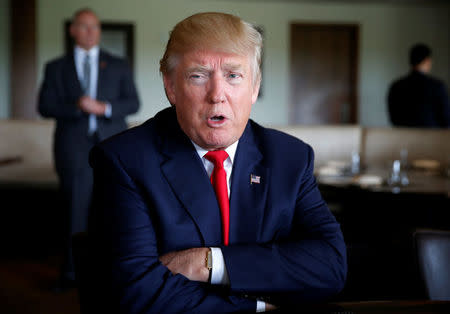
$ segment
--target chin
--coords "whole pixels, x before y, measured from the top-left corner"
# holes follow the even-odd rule
[[[207,144],[207,148],[210,149],[224,149],[226,148],[235,142],[231,139],[226,139],[220,138],[222,139],[211,139],[205,142]]]

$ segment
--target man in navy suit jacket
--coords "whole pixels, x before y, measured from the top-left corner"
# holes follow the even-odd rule
[[[249,119],[251,107],[258,95],[260,80],[261,37],[254,27],[235,16],[221,13],[199,13],[177,24],[171,34],[161,65],[165,90],[172,107],[164,110],[143,124],[100,143],[91,152],[90,161],[94,171],[94,204],[89,227],[96,281],[92,286],[94,293],[107,295],[97,301],[101,308],[110,305],[113,312],[130,313],[194,312],[207,313],[243,311],[255,312],[273,309],[275,306],[322,300],[342,290],[346,275],[346,259],[345,246],[339,225],[327,207],[319,192],[313,175],[314,157],[311,147],[295,138],[278,131],[264,128]],[[224,164],[229,200],[229,227],[224,223],[222,211],[224,206],[209,177],[220,167],[210,162],[207,155],[214,151],[227,152]]]
[[[72,260],[71,256],[70,235],[87,229],[88,211],[91,201],[93,181],[92,170],[89,166],[88,159],[89,151],[97,142],[126,129],[125,116],[136,112],[139,106],[139,102],[130,69],[125,61],[99,49],[98,45],[100,38],[100,23],[94,12],[89,9],[82,9],[75,13],[70,29],[71,34],[77,44],[69,54],[50,62],[46,65],[44,79],[40,92],[38,109],[42,116],[56,118],[56,127],[54,135],[54,160],[69,218],[66,255],[60,280],[60,289],[71,285],[74,279]],[[89,63],[84,62],[89,56]]]

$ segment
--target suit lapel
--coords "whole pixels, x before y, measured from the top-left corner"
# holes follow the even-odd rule
[[[68,55],[67,55],[65,67],[65,71],[63,71],[67,74],[68,80],[66,81],[70,83],[70,88],[74,90],[73,91],[75,95],[82,95],[82,91],[81,84],[78,77],[76,70],[75,62],[73,53]]]
[[[167,180],[176,196],[188,212],[198,227],[203,237],[204,241],[203,245],[210,246],[214,245],[217,246],[222,243],[222,233],[220,212],[214,191],[203,165],[194,147],[186,135],[176,126],[167,128],[176,129],[176,131],[166,135],[170,138],[165,138],[162,147],[162,152],[167,158],[162,163],[161,167],[163,174]]]
[[[230,244],[243,243],[257,243],[261,231],[260,229],[263,222],[270,172],[263,163],[263,157],[254,138],[251,126],[249,122],[244,133],[239,142],[238,147],[233,165],[231,193],[230,198]],[[261,183],[251,182],[251,175],[258,176]]]
[[[104,88],[107,86],[103,86],[108,82],[104,80],[106,79],[104,78],[108,77],[107,71],[108,69],[108,65],[107,58],[105,54],[102,50],[99,51],[98,66],[97,91],[96,98],[100,100],[102,100],[106,97],[102,97],[104,96]]]

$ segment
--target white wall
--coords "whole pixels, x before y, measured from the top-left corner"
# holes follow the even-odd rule
[[[8,118],[10,113],[10,94],[9,73],[10,65],[9,58],[9,32],[9,0],[0,0],[0,119]]]
[[[420,41],[429,44],[434,51],[435,75],[450,84],[449,43],[449,21],[450,5],[435,7],[379,5],[341,4],[304,4],[288,2],[282,2],[205,0],[58,0],[37,0],[38,30],[37,36],[38,50],[37,62],[39,73],[37,81],[41,82],[43,66],[49,60],[63,53],[63,23],[80,7],[88,6],[95,10],[103,20],[130,22],[135,22],[135,76],[142,103],[141,111],[130,119],[143,121],[168,105],[164,93],[158,67],[170,29],[180,20],[194,13],[202,11],[221,11],[236,14],[249,21],[265,27],[264,96],[254,106],[252,117],[261,123],[282,125],[288,123],[289,89],[289,26],[291,22],[300,22],[355,23],[360,25],[359,92],[359,123],[368,126],[384,126],[388,124],[385,101],[385,96],[388,85],[393,79],[408,71],[407,57],[408,49],[414,43]]]

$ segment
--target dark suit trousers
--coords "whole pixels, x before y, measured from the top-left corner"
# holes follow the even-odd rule
[[[90,136],[86,135],[86,139],[79,139],[86,142],[79,146],[80,150],[85,150],[85,162],[80,163],[75,167],[71,167],[57,168],[57,172],[60,180],[60,187],[64,202],[65,217],[66,217],[65,223],[66,237],[65,242],[66,244],[63,263],[61,271],[61,275],[62,279],[74,280],[74,270],[73,266],[71,238],[75,233],[86,231],[87,227],[88,217],[91,205],[92,198],[93,178],[92,170],[88,162],[88,154],[90,149],[99,142],[97,134]]]

